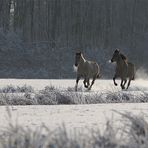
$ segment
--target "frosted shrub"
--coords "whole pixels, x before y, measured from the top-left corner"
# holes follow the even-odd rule
[[[0,89],[0,93],[21,93],[34,92],[34,89],[30,86],[25,85],[23,86],[18,86],[16,87],[12,85],[9,85],[5,87]]]
[[[45,89],[39,91],[35,91],[31,86],[27,86],[25,85],[21,87],[15,87],[11,85],[0,89],[0,105],[49,105],[68,104],[90,104],[109,103],[135,103],[148,102],[148,93],[140,91],[138,94],[128,91],[122,91],[116,90],[100,92],[83,91],[80,87],[78,92],[75,92],[72,87],[71,89],[70,87],[65,90],[62,88],[57,88],[51,85],[52,86],[46,86]]]
[[[19,86],[17,86],[17,92],[28,93],[34,92],[34,90],[32,86],[29,86],[25,85],[21,87]]]
[[[38,104],[50,105],[63,104],[74,104],[73,98],[71,94],[70,96],[69,93],[65,92],[63,92],[59,90],[54,87],[50,86],[51,87],[44,87],[46,88],[35,95],[36,100],[37,98]]]
[[[129,137],[128,146],[129,144],[131,148],[147,148],[148,142],[148,124],[144,118],[143,116],[136,116],[132,114],[128,113],[126,114],[122,114],[122,117],[123,115],[125,122],[126,120],[125,124],[128,126],[125,128],[130,129],[127,132]]]

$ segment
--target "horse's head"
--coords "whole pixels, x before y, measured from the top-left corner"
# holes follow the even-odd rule
[[[116,49],[113,54],[111,61],[112,63],[117,61],[118,58],[120,54],[120,50],[118,49]]]
[[[82,54],[81,52],[76,52],[75,57],[75,66],[78,66],[80,59],[80,58]]]

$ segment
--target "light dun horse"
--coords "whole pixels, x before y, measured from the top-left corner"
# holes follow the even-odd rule
[[[117,83],[115,81],[116,78],[119,77],[121,78],[121,83],[120,85],[122,89],[125,89],[125,85],[127,81],[127,78],[129,78],[129,82],[128,82],[126,90],[127,89],[128,89],[130,85],[131,81],[132,80],[133,80],[135,75],[134,64],[127,62],[123,57],[119,50],[115,50],[114,54],[113,52],[113,58],[112,56],[111,62],[116,62],[117,65],[116,66],[115,74],[113,78],[114,83],[117,87]]]
[[[101,77],[100,76],[100,72],[99,65],[97,63],[92,61],[88,61],[84,58],[82,53],[81,52],[77,52],[75,56],[75,65],[77,68],[77,77],[76,82],[75,91],[77,91],[78,83],[80,79],[80,78],[84,78],[84,82],[83,80],[84,86],[90,90],[96,79],[97,78]],[[92,79],[91,86],[89,82],[89,81],[91,77]]]

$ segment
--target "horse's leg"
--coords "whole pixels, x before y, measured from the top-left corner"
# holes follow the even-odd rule
[[[131,81],[131,78],[129,78],[128,84],[126,89],[128,89],[130,85]]]
[[[123,90],[123,79],[121,79],[121,84],[120,85]]]
[[[116,84],[115,80],[117,77],[116,73],[113,78],[114,85],[117,86],[117,82]]]
[[[89,82],[89,78],[87,77],[86,76],[83,82],[86,89],[87,88],[88,88],[90,84]]]
[[[125,90],[125,85],[127,81],[127,79],[125,79],[123,85]]]
[[[86,84],[87,87],[85,88],[88,88],[90,84],[89,79],[90,78],[86,78],[86,80],[87,86]]]
[[[125,86],[123,85],[123,81],[125,85],[125,80],[123,79],[121,79],[121,84],[120,85],[122,89],[125,89]]]
[[[77,76],[75,88],[75,91],[77,91],[78,83],[80,79],[80,76]]]
[[[87,79],[85,78],[83,82],[84,83],[84,87],[87,88],[88,88],[88,85],[85,83],[87,83]]]
[[[125,79],[124,82],[123,86],[124,84],[124,87],[127,81],[127,79]]]
[[[91,90],[92,86],[94,83],[96,79],[96,77],[93,77],[93,79],[89,88],[87,89]]]
[[[85,88],[86,83],[86,79],[85,78],[83,82],[84,86]]]

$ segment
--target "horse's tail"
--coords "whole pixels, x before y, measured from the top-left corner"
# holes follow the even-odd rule
[[[132,78],[132,80],[135,80],[135,74]]]
[[[101,72],[100,67],[96,62],[98,69],[98,70],[96,78],[101,78]]]
[[[136,70],[135,69],[135,65],[133,63],[133,72],[134,70],[133,74],[134,72],[132,80],[135,80]]]
[[[128,63],[129,72],[130,78],[131,80],[135,80],[135,76],[136,74],[135,71],[136,73],[135,69],[135,65],[129,62]]]
[[[137,79],[135,78],[136,76],[135,71],[132,78],[132,80],[133,80]]]

